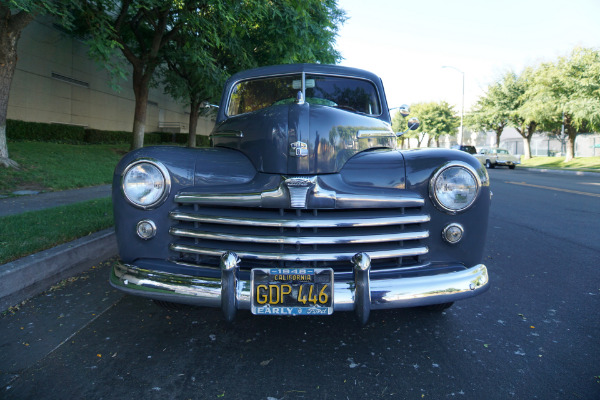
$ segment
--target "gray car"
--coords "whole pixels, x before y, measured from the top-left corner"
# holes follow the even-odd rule
[[[339,66],[300,64],[258,68],[233,75],[225,85],[212,138],[212,148],[148,147],[126,154],[115,169],[113,189],[114,214],[120,259],[111,272],[110,284],[128,293],[162,301],[222,308],[226,319],[231,321],[239,310],[249,310],[256,315],[327,315],[340,311],[354,311],[364,324],[371,310],[423,306],[442,311],[455,301],[477,295],[489,288],[487,270],[482,261],[490,202],[489,178],[485,169],[471,154],[444,149],[398,150],[396,133],[392,131],[390,114],[381,80],[371,72]]]

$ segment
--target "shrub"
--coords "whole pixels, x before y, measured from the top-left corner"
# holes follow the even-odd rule
[[[126,144],[130,143],[132,133],[125,131],[107,131],[95,129],[86,129],[80,126],[21,121],[17,120],[7,120],[7,137],[9,141],[23,141],[46,142],[73,144]],[[147,145],[152,145],[172,143],[179,144],[187,144],[188,138],[188,134],[184,133],[150,132],[152,133],[145,133],[144,142]],[[205,147],[209,146],[209,138],[206,136],[197,136],[197,146],[201,147]]]
[[[15,120],[7,120],[7,139],[13,141],[26,141],[49,142],[73,144],[80,144],[85,143],[85,131],[84,127],[71,125],[30,122]]]

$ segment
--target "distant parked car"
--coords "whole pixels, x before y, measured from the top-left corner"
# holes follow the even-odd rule
[[[477,153],[475,146],[467,145],[456,145],[451,147],[451,149],[453,149],[463,151],[468,153],[474,155]]]
[[[520,156],[516,155],[512,155],[508,150],[500,148],[482,148],[475,156],[479,161],[489,169],[498,166],[507,166],[511,169],[514,169],[517,164],[520,164]]]

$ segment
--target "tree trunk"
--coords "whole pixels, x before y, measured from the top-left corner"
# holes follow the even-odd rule
[[[500,139],[501,135],[503,132],[504,126],[500,126],[495,129],[496,137],[496,146],[494,147],[498,148],[500,144]]]
[[[532,158],[531,153],[531,136],[529,135],[525,136],[527,137],[523,137],[524,151],[523,160],[527,160]]]
[[[147,112],[147,106],[149,91],[149,83],[152,75],[152,71],[148,69],[144,72],[142,67],[133,66],[133,88],[135,96],[135,105],[132,142],[130,150],[134,150],[143,147]]]
[[[527,160],[531,158],[531,139],[537,128],[537,123],[535,122],[530,122],[528,126],[527,127],[527,133],[522,135],[524,139],[524,155],[522,159]]]
[[[192,148],[196,147],[196,139],[197,139],[196,135],[198,118],[199,118],[200,101],[196,100],[192,100],[190,107],[189,128],[188,143],[188,147]]]
[[[568,135],[568,139],[566,147],[566,153],[565,162],[571,162],[575,157],[575,142],[577,134],[577,130],[575,128],[572,124],[570,115],[565,113],[564,122],[565,131]]]
[[[18,164],[9,158],[6,133],[6,125],[9,97],[10,89],[17,61],[17,44],[23,29],[33,20],[34,16],[23,11],[13,15],[8,7],[3,4],[0,7],[0,166],[6,167],[19,168]]]

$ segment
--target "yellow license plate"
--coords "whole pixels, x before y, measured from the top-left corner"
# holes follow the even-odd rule
[[[251,272],[251,313],[259,315],[329,315],[333,313],[333,289],[334,277],[332,268],[254,268]]]

